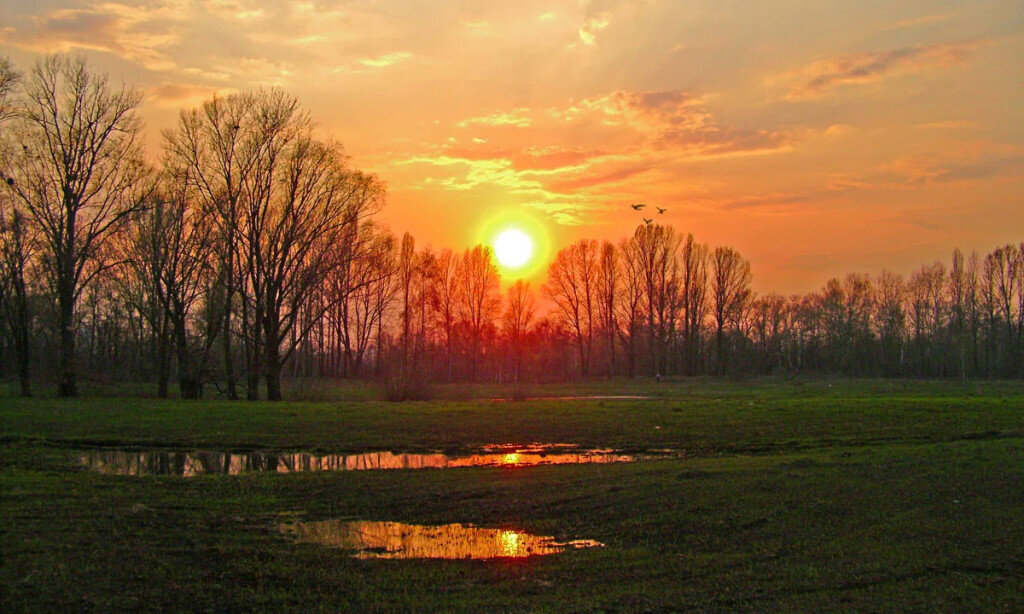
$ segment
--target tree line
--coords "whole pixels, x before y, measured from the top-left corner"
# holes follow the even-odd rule
[[[546,380],[580,376],[811,373],[938,377],[1021,377],[1024,367],[1024,243],[1000,247],[984,257],[954,252],[951,263],[925,266],[906,279],[892,272],[830,280],[821,291],[802,296],[754,296],[750,264],[735,248],[707,246],[669,226],[648,223],[617,243],[583,239],[558,252],[540,289],[518,280],[504,291],[491,251],[479,245],[461,252],[417,247],[412,235],[397,236],[374,220],[386,198],[383,181],[352,166],[339,143],[317,136],[313,121],[296,99],[277,89],[234,93],[182,111],[175,126],[163,132],[158,163],[149,162],[140,143],[139,92],[92,71],[82,57],[43,57],[24,76],[7,60],[0,61],[0,370],[30,396],[34,375],[54,379],[59,396],[76,396],[80,375],[154,382],[161,397],[175,384],[181,397],[281,398],[283,377],[380,378],[395,383],[397,396],[413,396],[429,382]],[[550,311],[538,314],[539,292]]]

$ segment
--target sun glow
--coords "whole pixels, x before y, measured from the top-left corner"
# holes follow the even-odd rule
[[[551,242],[548,229],[542,221],[522,210],[506,209],[497,211],[492,217],[482,221],[475,231],[476,241],[490,248],[503,281],[508,282],[519,279],[534,279],[545,271],[550,260]]]
[[[508,228],[499,233],[494,240],[493,246],[497,260],[504,267],[511,270],[520,268],[529,261],[534,252],[533,242],[527,234],[516,228]]]

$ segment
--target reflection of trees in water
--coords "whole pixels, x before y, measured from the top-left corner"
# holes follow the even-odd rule
[[[240,454],[215,452],[128,451],[106,450],[82,453],[79,458],[81,465],[91,470],[112,475],[174,475],[187,477],[206,474],[217,475],[234,475],[251,472],[268,472],[289,473],[319,471],[338,471],[445,468],[484,466],[526,466],[546,464],[571,464],[625,462],[635,460],[635,456],[612,453],[606,450],[571,453],[547,454],[542,451],[489,453],[464,456],[449,456],[438,453],[404,453],[380,452],[346,455],[314,455],[307,453],[268,454],[259,452]]]
[[[474,527],[470,525],[454,524],[431,526],[415,525],[393,522],[328,520],[315,522],[285,524],[281,526],[281,531],[296,538],[299,543],[311,543],[357,551],[354,556],[361,558],[443,558],[447,559],[517,557],[558,553],[570,548],[604,546],[592,540],[578,540],[567,542],[556,542],[553,537],[533,535],[517,531]]]

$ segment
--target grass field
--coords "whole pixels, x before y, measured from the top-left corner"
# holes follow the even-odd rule
[[[304,388],[285,404],[102,397],[103,389],[79,401],[0,399],[0,609],[7,611],[107,611],[130,610],[350,612],[453,611],[478,612],[862,611],[1023,611],[1024,603],[1024,384],[1018,382],[746,381],[690,380],[678,382],[602,382],[531,388],[527,396],[638,394],[653,398],[633,400],[555,399],[503,402],[500,387],[442,388],[433,402],[394,404],[380,402],[373,388]],[[557,442],[628,450],[674,449],[682,456],[630,464],[180,477],[127,477],[89,473],[76,464],[76,449],[101,447],[357,452],[376,450],[469,452],[487,443]],[[290,541],[277,530],[281,521],[337,518],[384,520],[418,524],[463,523],[603,542],[606,547],[533,558],[474,561],[359,560],[344,551]]]

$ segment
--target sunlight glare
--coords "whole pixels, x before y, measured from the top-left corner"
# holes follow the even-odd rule
[[[513,269],[518,268],[526,264],[533,254],[533,242],[527,234],[517,228],[509,228],[498,234],[493,245],[496,258],[502,266]]]

